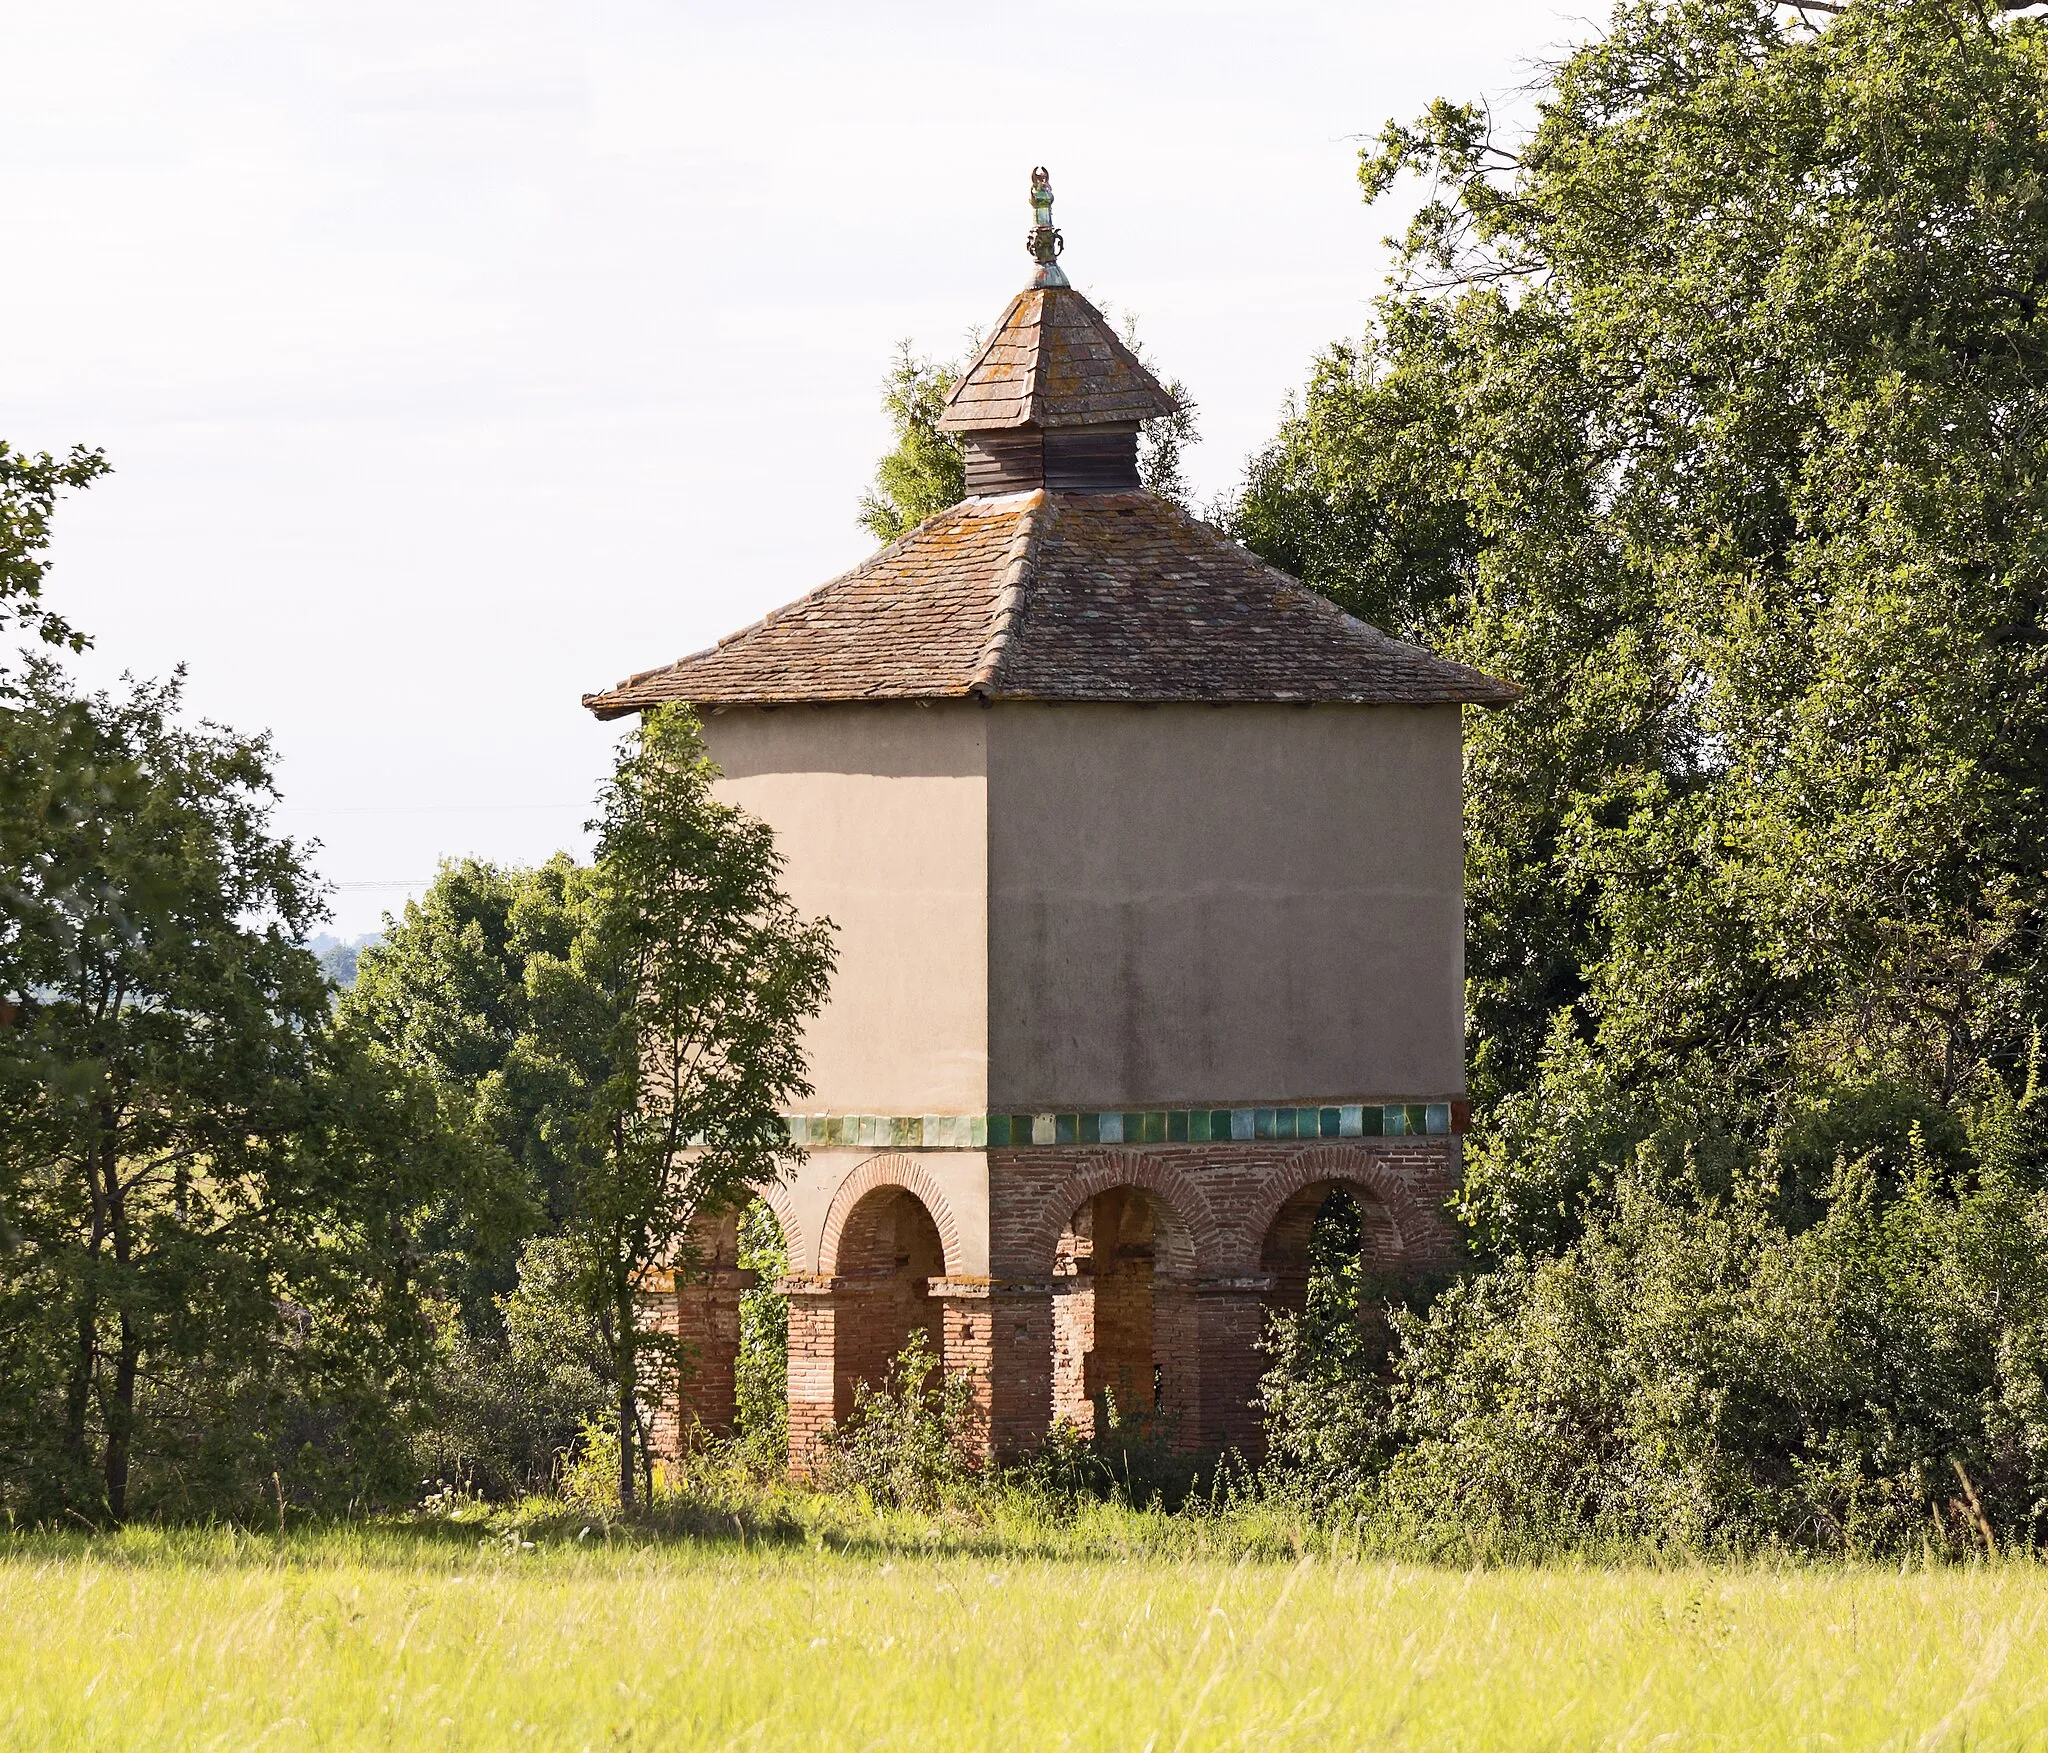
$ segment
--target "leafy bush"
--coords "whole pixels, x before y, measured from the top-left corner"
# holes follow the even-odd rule
[[[1720,1197],[1640,1156],[1585,1213],[1583,1234],[1554,1256],[1518,1256],[1447,1291],[1425,1315],[1398,1314],[1399,1351],[1384,1382],[1351,1358],[1338,1365],[1304,1356],[1299,1322],[1279,1347],[1267,1394],[1277,1476],[1318,1486],[1349,1515],[1371,1508],[1428,1537],[1464,1544],[1505,1540],[1556,1546],[1606,1541],[1706,1550],[1780,1546],[1853,1555],[2039,1541],[2048,1504],[2048,1197],[2018,1178],[1980,1126],[1985,1167],[1960,1191],[1914,1133],[1898,1190],[1887,1198],[1875,1153],[1838,1160],[1811,1225],[1787,1229],[1774,1160]]]
[[[823,1481],[830,1489],[863,1491],[879,1505],[929,1510],[972,1482],[979,1471],[974,1457],[979,1421],[969,1372],[942,1370],[925,1331],[918,1328],[892,1362],[885,1382],[878,1388],[863,1382],[856,1385],[854,1409],[845,1422],[826,1432]]]
[[[426,1482],[497,1502],[553,1488],[568,1457],[589,1449],[588,1431],[612,1412],[605,1348],[594,1321],[569,1298],[564,1281],[574,1269],[560,1237],[529,1238],[520,1251],[518,1287],[494,1301],[500,1330],[480,1333],[451,1306],[444,1311],[434,1419],[416,1442],[416,1458]]]

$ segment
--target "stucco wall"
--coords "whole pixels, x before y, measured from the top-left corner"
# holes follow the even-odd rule
[[[993,1111],[1244,1104],[1365,1098],[1443,1099],[1464,1093],[1461,719],[1457,707],[1012,705],[986,711],[989,836],[990,1107]]]
[[[987,1102],[986,711],[965,703],[728,709],[705,718],[706,746],[723,773],[716,791],[771,823],[786,863],[785,888],[805,917],[829,916],[837,926],[838,965],[831,1000],[808,1034],[814,1112],[899,1114],[982,1112]]]

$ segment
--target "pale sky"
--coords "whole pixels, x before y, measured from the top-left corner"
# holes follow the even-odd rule
[[[0,436],[27,448],[102,445],[118,472],[59,511],[51,601],[97,638],[90,677],[187,669],[193,711],[276,737],[287,832],[319,841],[340,932],[371,930],[451,854],[523,863],[574,847],[617,732],[581,711],[579,694],[699,648],[855,563],[870,547],[855,510],[887,435],[877,395],[895,341],[950,355],[1027,281],[1028,170],[1050,166],[1071,278],[1099,302],[1138,313],[1148,350],[1197,397],[1204,440],[1190,461],[1201,499],[1232,483],[1323,345],[1362,328],[1398,215],[1363,207],[1354,181],[1358,138],[1442,95],[1514,104],[1534,62],[1589,31],[1587,8],[1498,0],[1332,4],[716,5],[686,0],[362,0],[350,6],[138,0],[63,6],[0,0],[7,264],[0,280]]]

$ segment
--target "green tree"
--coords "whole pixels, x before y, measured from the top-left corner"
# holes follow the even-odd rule
[[[1993,1076],[2018,1077],[2044,997],[2048,852],[2048,356],[2042,324],[2048,277],[2048,25],[1958,0],[1851,0],[1820,29],[1762,0],[1629,0],[1605,33],[1550,68],[1526,137],[1499,141],[1484,107],[1440,102],[1362,154],[1368,199],[1417,171],[1428,188],[1368,334],[1327,354],[1231,513],[1236,533],[1359,613],[1523,684],[1524,703],[1471,721],[1468,747],[1471,1066],[1486,1132],[1469,1168],[1469,1214],[1489,1247],[1555,1246],[1576,1231],[1584,1193],[1654,1138],[1716,1185],[1810,1110],[1877,1116],[1897,1090],[1962,1114]]]
[[[83,650],[88,640],[42,602],[42,590],[50,562],[44,557],[50,540],[50,522],[59,492],[82,489],[110,471],[102,452],[76,445],[61,461],[46,453],[22,453],[0,440],[0,627],[23,627],[45,643]]]
[[[673,1339],[642,1319],[644,1294],[659,1275],[692,1271],[691,1222],[734,1206],[796,1156],[782,1113],[805,1092],[801,1025],[823,1003],[831,966],[829,924],[801,922],[776,886],[780,868],[768,827],[711,796],[712,769],[692,717],[680,707],[652,714],[624,744],[603,796],[598,859],[586,868],[561,855],[530,872],[452,862],[363,962],[340,1015],[403,1065],[429,1078],[524,1172],[540,1234],[507,1242],[470,1281],[458,1360],[510,1385],[500,1420],[557,1427],[542,1378],[577,1385],[587,1347],[579,1337],[549,1355],[550,1336],[595,1332],[602,1347],[620,1434],[621,1503],[633,1504],[635,1471],[650,1476],[642,1402],[690,1366]],[[484,1430],[475,1382],[450,1382],[458,1429],[444,1433],[444,1449]]]
[[[959,367],[915,355],[907,339],[900,343],[883,387],[883,405],[893,433],[892,447],[878,460],[874,485],[861,498],[859,522],[880,543],[887,544],[966,495],[964,452],[959,439],[939,431],[936,424],[959,377]]]
[[[487,1164],[440,1115],[429,1087],[390,1074],[330,1023],[328,986],[302,940],[321,907],[298,846],[268,831],[273,791],[267,742],[178,719],[179,683],[82,698],[49,662],[34,662],[12,682],[0,707],[0,997],[0,1491],[31,1514],[84,1506],[121,1520],[138,1500],[138,1461],[154,1468],[141,1490],[151,1504],[244,1508],[252,1480],[277,1472],[316,1490],[322,1465],[367,1489],[389,1484],[390,1441],[423,1374],[433,1215],[452,1201],[487,1209],[495,1192]]]
[[[619,1430],[621,1505],[634,1503],[635,1446],[644,1469],[652,1470],[639,1411],[643,1387],[688,1366],[672,1341],[640,1320],[642,1292],[659,1273],[689,1270],[692,1219],[732,1207],[800,1156],[782,1114],[809,1090],[802,1053],[802,1026],[825,1002],[833,960],[829,921],[802,922],[778,886],[780,864],[769,827],[711,795],[715,773],[688,709],[668,706],[644,716],[638,735],[625,740],[603,794],[596,869],[568,958],[530,960],[527,985],[536,994],[535,1055],[582,1088],[586,1104],[575,1153],[573,1211],[563,1231],[581,1258],[581,1295],[611,1351]],[[591,1023],[609,1015],[597,1063],[590,1058]]]
[[[572,1198],[570,1156],[582,1084],[564,1080],[557,1065],[537,1059],[532,1046],[535,995],[526,981],[530,961],[566,962],[575,938],[592,873],[562,853],[533,869],[505,868],[474,859],[445,861],[427,892],[388,924],[384,940],[361,955],[356,982],[338,1001],[338,1018],[407,1070],[428,1078],[516,1168],[531,1206],[528,1228],[551,1233],[567,1218]],[[462,1312],[471,1336],[488,1342],[503,1332],[496,1300],[516,1289],[521,1235],[511,1234],[489,1253],[465,1246],[475,1266],[462,1288]],[[592,1021],[593,1037],[604,1033],[601,1015]]]

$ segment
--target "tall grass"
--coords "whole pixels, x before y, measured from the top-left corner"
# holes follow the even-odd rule
[[[1501,1568],[1464,1571],[1323,1553],[1276,1561],[1203,1552],[1157,1517],[1046,1522],[1036,1549],[1007,1556],[933,1518],[843,1517],[835,1527],[789,1519],[661,1537],[566,1521],[383,1527],[285,1534],[131,1532],[97,1539],[21,1535],[0,1545],[0,1746],[47,1748],[947,1748],[1574,1748],[1598,1746],[2012,1748],[2048,1743],[2048,1576],[2032,1564],[1914,1569]]]

